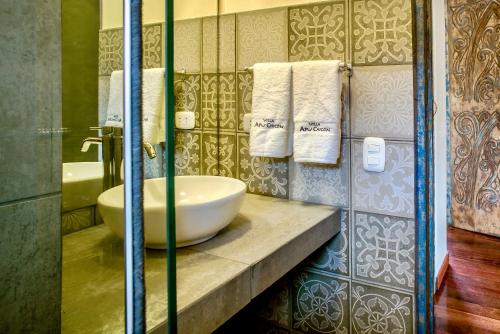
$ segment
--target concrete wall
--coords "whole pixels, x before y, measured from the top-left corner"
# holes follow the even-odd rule
[[[57,130],[61,128],[61,0],[2,0],[0,8],[0,72],[2,76],[0,83],[0,278],[0,333],[60,333],[61,245],[60,225],[61,185],[61,137]]]

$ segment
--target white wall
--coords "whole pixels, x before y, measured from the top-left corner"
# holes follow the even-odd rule
[[[434,100],[437,107],[434,120],[435,186],[435,211],[434,215],[435,221],[435,278],[447,252],[447,162],[447,138],[448,134],[446,120],[446,48],[446,37],[445,17],[446,13],[445,0],[438,0],[432,2],[433,12],[432,20],[433,24],[433,82]]]
[[[218,0],[175,0],[174,5],[174,19],[179,20],[200,17],[217,15]],[[121,28],[123,24],[123,0],[101,0],[101,29]],[[165,0],[143,0],[143,24],[164,22],[165,18]]]
[[[220,0],[220,13],[222,14],[249,11],[270,8],[286,6],[290,6],[309,3],[318,2],[318,0]]]

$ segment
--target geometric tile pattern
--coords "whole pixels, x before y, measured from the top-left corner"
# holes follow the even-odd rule
[[[235,72],[236,68],[236,57],[235,53],[236,43],[236,17],[233,13],[229,15],[223,15],[218,17],[219,21],[219,63],[218,72],[220,73]]]
[[[350,149],[349,140],[343,138],[341,155],[339,163],[335,165],[296,163],[291,159],[290,166],[291,199],[315,203],[345,207],[349,207],[349,179],[350,157]]]
[[[353,263],[354,261],[353,277],[389,287],[396,287],[409,290],[414,289],[415,245],[415,225],[414,221],[410,219],[358,212],[354,213],[354,224]]]
[[[351,81],[351,127],[352,135],[356,137],[363,137],[367,136],[413,140],[414,133],[413,128],[413,71],[411,65],[402,65],[398,66],[373,66],[355,67]]]
[[[412,295],[402,293],[365,285],[353,282],[351,296],[351,320],[353,333],[365,334],[366,333],[379,333],[390,334],[394,333],[409,334],[413,333],[413,299]]]
[[[348,333],[349,329],[349,281],[343,279],[337,278],[311,271],[301,271],[293,281],[294,287],[292,294],[292,328],[307,333]]]
[[[242,13],[237,14],[237,69],[242,70],[246,67],[253,66],[255,63],[287,61],[287,10],[283,8]]]
[[[385,0],[381,1],[361,0],[354,0],[352,9],[352,39],[353,61],[355,65],[371,65],[408,64],[412,62],[412,29],[411,0]]]
[[[218,78],[217,74],[203,74],[202,79],[202,123],[203,129],[211,129],[216,130],[218,123],[217,124],[218,116]]]
[[[237,131],[242,132],[244,131],[243,122],[245,114],[251,113],[252,109],[252,103],[253,81],[253,74],[250,72],[244,71],[246,72],[237,72],[237,94],[238,126]]]
[[[247,191],[252,193],[282,198],[288,198],[289,193],[288,178],[288,162],[286,158],[251,157],[249,153],[249,136],[246,134],[238,133],[238,178],[247,184]]]
[[[237,174],[236,170],[237,152],[236,133],[219,133],[218,139],[219,141],[218,158],[219,176],[231,177],[236,178]]]
[[[365,171],[363,167],[363,142],[358,140],[353,140],[352,175],[352,196],[353,208],[359,210],[411,218],[414,218],[414,145],[409,143],[386,142],[386,159],[385,170],[379,173]]]
[[[199,73],[201,69],[201,42],[202,26],[201,19],[191,19],[189,20],[175,21],[174,26],[174,70],[179,71],[184,70],[189,73]]]
[[[219,128],[222,130],[231,130],[235,131],[236,127],[236,78],[235,73],[224,73],[219,75],[218,104],[218,108]]]
[[[234,14],[211,17],[203,18],[203,56],[203,73],[221,73],[234,72],[236,59],[235,52],[235,41],[236,35],[235,18]],[[216,34],[218,30],[220,34]]]
[[[335,59],[344,60],[346,51],[346,38],[345,3],[342,1],[337,3],[317,4],[299,7],[289,8],[289,61]]]
[[[218,150],[219,152],[219,140],[217,132],[205,132],[205,130],[202,134],[202,168],[201,175],[219,175]]]
[[[217,62],[218,54],[217,34],[218,28],[218,21],[217,17],[203,17],[202,20],[202,70],[205,73],[218,73],[218,66]]]
[[[113,29],[111,30],[104,30],[99,32],[99,76],[109,76],[114,71],[123,69],[123,29]]]
[[[201,79],[199,74],[175,74],[174,87],[175,111],[190,111],[195,113],[195,128],[201,128]]]
[[[151,25],[147,25],[143,26],[143,68],[157,68],[161,67],[163,57],[162,50],[162,40],[163,42],[162,25],[160,24],[155,24]]]
[[[197,131],[176,131],[175,136],[175,175],[200,175],[201,151],[201,132]]]
[[[350,227],[349,216],[349,210],[342,210],[341,215],[341,225],[339,234],[329,241],[310,257],[311,261],[310,266],[317,269],[341,275],[349,276],[350,265],[349,252]]]
[[[203,129],[216,129],[218,128],[225,131],[236,131],[236,77],[235,73],[224,73],[222,74],[203,74],[202,93],[202,109]]]
[[[109,30],[103,30],[99,32],[99,76],[109,76],[114,71],[123,69],[123,29],[111,29]],[[161,24],[152,24],[143,26],[143,68],[158,68],[162,66],[162,61],[163,57],[162,50],[162,43],[163,37]]]

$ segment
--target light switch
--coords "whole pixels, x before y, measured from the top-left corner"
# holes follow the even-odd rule
[[[372,137],[368,137],[364,139],[363,148],[363,166],[366,171],[375,172],[383,172],[385,168],[385,140],[382,138]]]
[[[176,112],[175,115],[175,124],[176,128],[181,129],[189,130],[190,129],[194,129],[195,127],[195,112],[183,111],[181,112]]]
[[[380,151],[380,146],[377,144],[369,144],[368,147],[368,152],[371,153],[379,153]]]

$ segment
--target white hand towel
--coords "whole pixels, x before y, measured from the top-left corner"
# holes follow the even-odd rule
[[[165,141],[165,128],[162,123],[165,121],[165,94],[164,81],[165,69],[161,68],[143,70],[143,135],[144,141],[154,145]],[[110,93],[106,121],[105,126],[114,127],[123,127],[123,71],[115,71],[111,73],[110,84]]]
[[[111,75],[110,82],[110,87],[108,105],[105,126],[110,127],[123,127],[123,71],[113,71]]]
[[[161,142],[165,142],[165,128],[161,125],[165,120],[165,89],[164,85],[165,77],[165,68],[155,68],[143,70],[143,140],[152,144],[157,144]]]
[[[291,139],[292,132],[291,127],[290,107],[291,101],[291,82],[292,78],[291,69],[291,64],[287,63],[265,63],[261,64],[255,64],[253,68],[254,77],[254,81],[252,97],[252,118],[250,132],[250,156],[276,157],[279,158],[289,156],[292,150]]]
[[[293,147],[294,151],[294,161],[301,162],[332,164],[336,164],[340,154],[341,132],[341,75],[339,71],[340,61],[309,61],[293,63],[293,101],[295,126]]]

